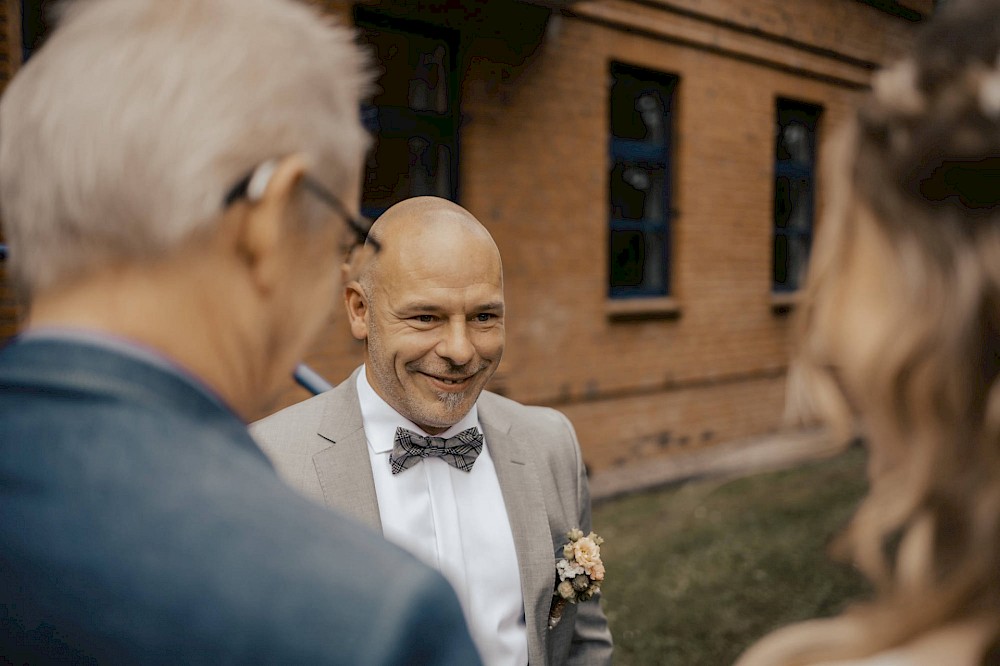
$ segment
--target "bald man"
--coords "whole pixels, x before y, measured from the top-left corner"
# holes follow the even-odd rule
[[[611,636],[597,597],[568,608],[552,630],[546,628],[556,580],[555,565],[570,529],[591,530],[589,491],[577,439],[569,420],[553,409],[525,406],[483,390],[500,362],[505,343],[503,277],[500,254],[490,234],[469,212],[448,200],[422,196],[393,205],[375,224],[371,233],[385,248],[344,289],[352,336],[365,341],[365,362],[349,379],[331,391],[284,410],[252,426],[253,435],[288,482],[316,500],[350,514],[441,571],[457,590],[476,645],[487,665],[609,664],[612,651]],[[436,444],[441,457],[425,455]]]

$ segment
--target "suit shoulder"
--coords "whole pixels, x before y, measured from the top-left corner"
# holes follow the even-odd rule
[[[309,423],[318,423],[323,413],[326,403],[330,397],[327,393],[322,393],[282,409],[270,415],[250,424],[249,429],[254,436],[266,436],[278,430],[283,432],[297,424],[302,427]]]
[[[510,423],[523,425],[533,431],[545,436],[557,439],[575,439],[575,431],[569,419],[561,412],[550,407],[526,405],[491,392],[485,391],[480,395],[480,415],[482,419],[484,410],[489,418],[495,418]]]
[[[545,461],[548,466],[563,465],[572,461],[574,467],[581,457],[580,448],[573,425],[565,414],[555,409],[533,405],[526,405],[502,396],[484,391],[480,396],[479,408],[479,417],[482,422],[509,428],[510,435],[526,443],[528,448],[538,457],[539,462]]]

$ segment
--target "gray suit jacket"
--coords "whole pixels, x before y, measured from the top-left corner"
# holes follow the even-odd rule
[[[559,624],[552,631],[546,627],[556,579],[555,563],[568,531],[577,526],[586,533],[591,527],[589,490],[577,438],[566,416],[552,409],[526,406],[485,391],[478,400],[479,417],[495,465],[512,530],[518,559],[528,634],[529,664],[610,664],[612,649],[611,635],[598,598],[567,608]],[[285,409],[252,425],[251,433],[269,456],[284,479],[313,499],[344,511],[381,532],[379,511],[356,387],[357,371],[335,389]]]

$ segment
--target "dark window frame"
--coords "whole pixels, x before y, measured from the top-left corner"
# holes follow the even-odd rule
[[[781,294],[794,293],[801,288],[809,258],[815,225],[815,207],[818,134],[823,113],[822,106],[779,96],[775,101],[774,181],[773,185],[771,287],[773,293]],[[795,125],[805,129],[806,155],[793,156],[782,139],[785,130]],[[797,209],[806,223],[796,227],[789,223]],[[792,255],[800,251],[802,256]]]
[[[460,129],[461,119],[459,65],[461,42],[458,31],[417,20],[387,15],[368,7],[355,5],[353,17],[355,25],[362,33],[384,31],[443,43],[447,51],[446,58],[447,111],[441,114],[431,110],[419,110],[406,106],[376,104],[378,93],[374,101],[362,107],[362,117],[365,125],[375,139],[403,140],[422,139],[437,150],[443,147],[448,151],[449,186],[447,193],[408,191],[403,198],[425,194],[446,194],[451,201],[459,202],[459,179]],[[362,215],[375,219],[394,202],[385,205],[374,201],[369,197],[367,186],[372,180],[372,165],[366,162],[364,183],[365,189],[362,195]]]
[[[612,299],[652,298],[665,297],[671,294],[672,251],[671,234],[672,222],[676,212],[673,208],[673,179],[674,109],[679,76],[612,60],[609,65],[610,81],[608,99],[609,108],[608,223],[608,296]],[[629,170],[651,187],[663,190],[658,201],[651,205],[659,215],[647,218],[647,198],[642,198],[643,213],[637,217],[624,211],[630,204],[625,199],[619,180],[626,182]],[[662,138],[654,141],[647,136],[624,136],[630,133],[635,134],[639,100],[651,94],[662,103]],[[619,261],[616,251],[616,238],[630,232],[639,232],[643,243],[641,260],[630,271],[644,274],[636,284],[622,284],[623,275],[629,272]],[[647,235],[660,239],[661,245],[657,261],[663,272],[656,275],[657,281],[648,280],[645,252],[654,244]],[[632,108],[632,117],[622,114],[622,109]],[[633,248],[640,235],[632,235]]]
[[[50,13],[53,0],[20,0],[18,7],[20,14],[21,54],[21,64],[27,62],[30,58],[43,44],[51,30],[51,17]]]

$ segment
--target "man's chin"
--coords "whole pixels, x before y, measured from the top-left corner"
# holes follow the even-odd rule
[[[468,414],[471,409],[472,404],[465,405],[464,403],[456,405],[454,409],[440,409],[440,404],[437,405],[438,409],[429,410],[425,410],[419,419],[411,419],[418,425],[428,433],[435,434],[433,431],[440,433],[452,427]]]

